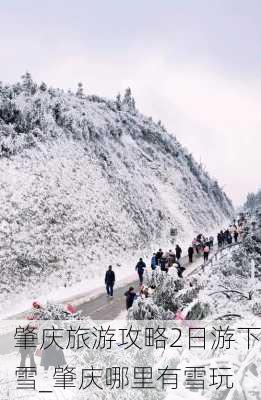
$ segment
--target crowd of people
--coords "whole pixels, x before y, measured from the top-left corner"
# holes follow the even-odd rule
[[[241,240],[244,233],[243,222],[243,220],[239,220],[238,224],[236,226],[235,220],[233,224],[229,226],[226,230],[222,230],[218,233],[217,238],[218,247],[220,248],[226,246],[226,245],[230,245],[234,242],[235,243],[237,243],[240,237]]]
[[[185,265],[187,262],[185,256],[182,260],[183,250],[178,243],[173,251],[171,248],[169,251],[164,252],[161,248],[152,255],[150,265],[153,274],[156,270],[168,273],[172,269],[176,269],[179,278],[183,278],[183,274],[185,270]],[[202,234],[198,234],[193,240],[187,251],[188,260],[189,264],[194,263],[194,257],[202,256],[205,264],[209,259],[209,255],[214,246],[214,237],[212,236],[207,237]],[[240,217],[238,221],[234,220],[232,224],[226,229],[220,231],[217,235],[217,246],[220,248],[233,243],[237,243],[242,237],[244,230],[243,226],[245,221],[243,217]],[[143,286],[144,277],[144,273],[147,268],[146,264],[142,258],[140,258],[135,267],[138,275],[140,286],[140,295],[147,298],[155,288],[148,288]],[[109,266],[105,276],[105,283],[108,297],[113,297],[113,287],[115,283],[115,274],[112,270],[112,266]],[[126,308],[129,309],[132,305],[134,300],[137,296],[133,287],[131,286],[125,294],[126,298]]]

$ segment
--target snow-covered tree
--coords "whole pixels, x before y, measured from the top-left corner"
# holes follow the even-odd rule
[[[39,87],[39,88],[42,92],[46,92],[47,90],[47,86],[45,82],[42,82]]]
[[[132,95],[131,89],[128,87],[125,91],[124,97],[122,101],[122,105],[123,109],[125,109],[131,112],[135,112],[136,108],[135,107],[135,101]]]
[[[37,89],[37,85],[33,80],[31,74],[28,72],[27,72],[23,75],[22,76],[22,87],[25,92],[29,95],[33,95],[35,94]]]
[[[83,84],[80,82],[79,81],[77,89],[76,94],[77,97],[81,98],[85,95],[84,94]]]
[[[116,97],[116,104],[117,110],[119,110],[120,112],[122,103],[121,95],[119,92]]]

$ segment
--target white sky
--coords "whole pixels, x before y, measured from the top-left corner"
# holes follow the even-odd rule
[[[75,89],[79,81],[83,82],[86,93],[93,93],[113,97],[128,86],[132,88],[138,108],[144,113],[161,120],[169,131],[174,133],[183,145],[187,146],[197,160],[201,160],[211,175],[216,177],[237,206],[244,201],[247,192],[254,191],[261,187],[260,170],[261,130],[261,1],[257,0],[150,0],[133,0],[127,3],[119,0],[103,1],[76,0],[72,2],[64,0],[37,2],[30,0],[0,0],[0,58],[0,80],[13,83],[28,69],[37,81],[43,80],[54,86]]]

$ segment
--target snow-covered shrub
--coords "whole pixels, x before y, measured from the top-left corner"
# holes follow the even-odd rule
[[[62,304],[51,303],[47,303],[45,306],[41,306],[38,308],[33,308],[32,313],[32,319],[43,320],[79,320],[84,318],[81,316],[81,312],[78,312],[72,308],[71,312],[69,308]]]
[[[162,307],[158,307],[153,301],[150,297],[146,299],[139,299],[134,302],[132,307],[133,308],[129,309],[128,315],[128,319],[132,320],[168,320],[175,319],[175,314],[170,311],[171,310],[166,310]]]

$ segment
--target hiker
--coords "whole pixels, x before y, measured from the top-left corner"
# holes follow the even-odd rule
[[[107,294],[108,297],[113,297],[113,289],[115,281],[115,274],[113,270],[112,272],[112,267],[110,264],[107,271],[106,270],[105,278],[105,282]]]
[[[126,308],[127,310],[132,307],[134,300],[136,297],[136,292],[135,294],[134,289],[133,287],[129,287],[128,291],[126,293],[125,291],[126,301]]]
[[[146,268],[146,264],[144,262],[142,258],[140,258],[138,263],[137,264],[135,268],[137,270],[139,277],[140,284],[142,285],[143,281],[143,279],[144,269]]]
[[[233,239],[232,238],[232,234],[231,236],[230,232],[228,232],[227,237],[227,244],[230,245],[232,244]]]
[[[225,233],[224,231],[224,241],[228,244],[229,244],[230,238],[230,234],[229,229],[226,229]]]
[[[223,240],[221,232],[219,232],[217,236],[218,247],[220,247],[218,248],[222,247],[222,242]]]
[[[238,242],[238,238],[239,234],[237,228],[234,232],[234,240],[236,244]]]
[[[214,237],[212,236],[209,237],[209,242],[210,248],[213,248],[214,244]]]
[[[201,242],[203,234],[202,236],[202,234],[198,234],[196,238],[197,241],[200,242]]]
[[[163,252],[161,248],[160,248],[156,254],[157,265],[160,265],[160,261],[163,255]]]
[[[153,272],[156,268],[158,264],[157,262],[157,258],[156,253],[153,253],[153,255],[151,261],[151,268]]]
[[[220,231],[221,243],[221,247],[223,247],[225,240],[225,235],[223,231],[223,230]]]
[[[175,249],[176,255],[176,260],[177,258],[178,262],[181,257],[182,251],[181,247],[177,244]]]
[[[166,266],[166,258],[164,257],[163,256],[160,260],[160,267],[161,271],[167,272],[168,270]]]
[[[191,263],[193,262],[193,258],[194,250],[192,246],[191,245],[188,249],[188,255],[190,264]]]
[[[169,250],[169,258],[170,264],[171,266],[174,262],[175,264],[176,258],[176,257],[175,253],[171,250]]]
[[[182,266],[180,264],[177,260],[176,263],[174,265],[177,269],[177,273],[179,278],[183,278],[183,273],[185,270],[186,269]]]
[[[173,264],[175,261],[175,257],[176,259],[175,254],[171,251],[173,250],[169,250],[168,254],[167,252],[165,256],[166,257],[167,267],[170,268]]]
[[[203,251],[204,261],[205,262],[209,261],[208,260],[209,253],[210,249],[208,245],[209,244],[206,244]]]
[[[195,237],[192,242],[193,249],[194,248],[195,248],[198,255],[199,251],[199,243]]]

